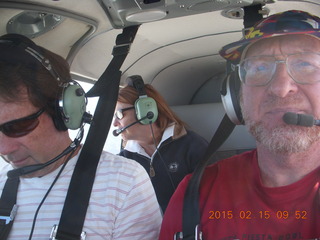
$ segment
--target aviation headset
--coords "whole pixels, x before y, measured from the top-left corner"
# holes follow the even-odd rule
[[[158,114],[158,110],[156,101],[152,98],[147,96],[144,83],[142,77],[138,75],[134,75],[127,78],[128,85],[134,87],[137,91],[139,96],[137,100],[136,100],[134,104],[136,116],[138,120],[141,119],[144,119],[139,122],[144,125],[145,125],[153,123],[157,120]]]
[[[30,63],[30,57],[47,70],[53,78],[57,80],[61,90],[54,103],[54,113],[52,117],[56,130],[63,131],[70,129],[74,130],[80,128],[84,120],[84,116],[86,112],[87,99],[84,91],[78,83],[70,79],[66,79],[62,80],[60,76],[51,63],[43,54],[40,48],[28,38],[24,36],[16,34],[7,34],[0,37],[0,45],[5,44],[5,47],[11,48],[10,51],[2,51],[1,53],[3,61],[10,63],[20,62],[28,64]]]
[[[223,80],[220,93],[221,93],[221,99],[227,115],[232,122],[237,125],[241,125],[244,124],[240,104],[240,96],[241,82],[237,71],[233,70],[229,71],[227,69],[227,75]],[[231,62],[230,64],[228,61],[227,66],[230,66]]]

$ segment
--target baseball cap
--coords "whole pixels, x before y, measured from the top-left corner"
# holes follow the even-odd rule
[[[261,39],[284,35],[295,34],[301,34],[312,35],[316,37],[320,38],[320,18],[311,14],[307,12],[296,10],[291,10],[279,13],[270,16],[257,22],[256,24],[247,31],[244,37],[238,41],[229,44],[223,47],[219,52],[222,57],[232,62],[239,62],[241,58],[241,55],[248,45]]]

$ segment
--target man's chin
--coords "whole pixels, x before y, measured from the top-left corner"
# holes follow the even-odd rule
[[[29,164],[27,159],[22,159],[24,160],[15,161],[11,161],[10,164],[11,164],[13,168],[17,169],[18,168],[24,167],[30,165],[30,162]]]
[[[250,133],[255,137],[258,142],[267,148],[271,151],[275,153],[286,153],[288,154],[293,153],[297,153],[305,151],[315,142],[320,140],[320,128],[314,127],[305,127],[286,125],[282,125],[271,129],[264,127],[262,123],[259,123],[249,126]]]

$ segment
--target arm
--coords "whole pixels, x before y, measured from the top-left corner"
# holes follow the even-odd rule
[[[162,218],[158,203],[151,183],[149,177],[141,166],[137,164],[137,168],[133,174],[135,177],[132,182],[130,187],[116,218],[115,226],[113,235],[113,239],[148,240],[154,240],[158,238],[158,236]]]

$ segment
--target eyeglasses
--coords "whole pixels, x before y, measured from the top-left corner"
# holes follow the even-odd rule
[[[286,67],[288,73],[295,82],[299,84],[312,84],[320,81],[320,53],[306,52],[301,52],[303,53],[298,53],[287,55],[284,60],[277,60],[275,56],[261,56],[251,57],[244,59],[239,65],[238,63],[238,68],[240,79],[245,85],[252,86],[264,86],[268,84],[272,79],[276,71],[277,63],[284,63]]]
[[[38,125],[39,123],[38,117],[44,112],[44,109],[42,109],[37,112],[28,116],[18,119],[7,122],[1,125],[0,126],[0,131],[4,134],[9,137],[16,138],[24,136],[28,134],[34,130]]]
[[[124,117],[123,112],[129,110],[134,109],[134,106],[130,107],[129,107],[117,110],[114,115],[114,117],[118,119],[119,120],[120,120]]]

